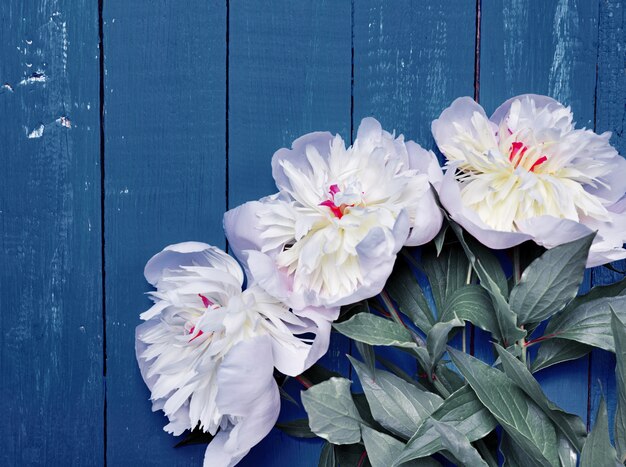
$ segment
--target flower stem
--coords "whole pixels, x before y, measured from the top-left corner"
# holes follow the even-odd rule
[[[435,388],[445,400],[446,399],[451,395],[449,391],[447,389],[439,380],[435,378],[431,378],[431,382]]]
[[[520,249],[519,245],[513,248],[513,266],[514,282],[517,286],[521,278],[521,270]],[[524,338],[517,342],[521,349],[521,353],[520,360],[527,366],[527,348],[526,343]],[[520,327],[523,329],[523,326]]]
[[[463,326],[462,333],[462,351],[463,353],[467,353],[467,341],[466,328],[466,324],[465,321]],[[469,285],[471,283],[472,275],[473,268],[471,262],[468,266],[468,269],[466,279],[466,285]]]

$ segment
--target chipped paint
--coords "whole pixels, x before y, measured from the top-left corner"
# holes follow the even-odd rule
[[[44,132],[45,128],[44,124],[40,124],[32,130],[28,135],[28,138],[31,139],[41,138]]]
[[[26,77],[19,82],[19,85],[30,85],[36,83],[45,83],[47,80],[47,78],[43,71],[39,70],[30,75],[30,76]]]
[[[71,121],[66,117],[64,116],[62,116],[55,120],[55,122],[62,126],[66,128],[71,129],[72,127]]]

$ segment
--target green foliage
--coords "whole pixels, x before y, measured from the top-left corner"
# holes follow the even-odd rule
[[[425,247],[421,255],[403,252],[379,300],[366,302],[347,308],[333,328],[353,340],[363,362],[349,357],[364,394],[351,394],[351,382],[316,365],[302,376],[314,386],[301,394],[309,419],[279,424],[279,428],[295,437],[320,436],[329,442],[323,447],[320,466],[437,466],[442,457],[455,465],[498,466],[497,443],[505,466],[613,466],[626,457],[626,281],[595,288],[585,295],[577,296],[593,234],[525,259],[513,254],[515,271],[528,264],[520,277],[507,278],[499,258],[460,229],[452,220],[437,237],[435,248]],[[566,412],[549,400],[532,373],[588,354],[594,347],[615,352],[618,401],[614,423],[616,450],[610,443],[606,405],[602,401],[593,430],[587,435],[585,423],[577,416]],[[497,361],[493,366],[448,346],[454,335],[468,322],[491,334]],[[414,358],[414,371],[387,356],[376,355],[378,346],[391,347]],[[535,345],[539,347],[533,362],[528,356],[527,348]],[[413,273],[419,270],[419,282]]]
[[[595,426],[589,435],[581,452],[580,467],[614,467],[617,463],[616,451],[611,444],[609,435],[607,410],[604,398],[602,398],[598,410]]]
[[[510,298],[511,309],[517,314],[519,324],[543,321],[562,309],[575,297],[582,282],[588,252],[595,233],[576,241],[555,247],[549,250],[530,264],[521,277],[520,282],[513,287]]]
[[[334,444],[352,444],[360,441],[360,426],[363,422],[353,401],[350,391],[350,380],[334,377],[326,381],[316,385],[302,393],[302,401],[309,417],[309,427],[318,436]]]

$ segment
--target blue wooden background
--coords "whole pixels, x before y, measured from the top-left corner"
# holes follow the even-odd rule
[[[507,97],[527,92],[548,94],[572,106],[580,126],[614,131],[613,143],[626,155],[624,6],[621,0],[392,0],[260,1],[228,0],[1,0],[0,11],[0,465],[135,465],[200,466],[205,448],[198,446],[173,449],[176,439],[162,431],[164,416],[151,412],[147,393],[136,367],[133,346],[138,314],[149,306],[142,271],[147,258],[169,243],[195,239],[226,247],[220,220],[226,208],[274,192],[269,162],[273,152],[303,133],[321,129],[338,132],[349,140],[362,116],[375,115],[387,129],[394,129],[431,148],[430,122],[458,95],[475,96],[490,112]],[[553,399],[590,422],[603,390],[614,408],[614,357],[596,350],[589,357],[541,372],[541,382]],[[275,431],[250,453],[243,466],[316,466],[321,443],[297,441]],[[347,374],[347,342],[336,338],[324,363]],[[587,286],[614,280],[605,268],[588,272]],[[484,336],[477,332],[472,347],[478,355],[490,352]],[[284,417],[295,417],[298,410],[285,402]]]

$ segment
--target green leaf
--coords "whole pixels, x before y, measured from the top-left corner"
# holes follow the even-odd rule
[[[413,340],[410,332],[403,326],[390,320],[368,313],[360,313],[343,323],[334,323],[333,327],[342,334],[354,340],[371,345],[392,346],[410,348],[416,347],[416,343]]]
[[[532,262],[524,271],[519,282],[512,290],[509,301],[512,311],[518,315],[518,324],[542,321],[561,310],[575,297],[582,282],[589,249],[595,236],[595,232],[580,239],[547,250],[543,255]]]
[[[360,416],[350,393],[350,381],[344,378],[333,377],[302,392],[302,402],[309,417],[309,424],[312,431],[317,435],[334,444],[349,444],[358,443],[361,439],[360,426],[363,421]]]
[[[444,222],[441,229],[437,235],[434,240],[434,243],[436,248],[437,256],[439,256],[440,255],[443,248],[444,243],[446,235],[449,225],[446,220]]]
[[[316,434],[312,432],[310,428],[308,419],[304,418],[302,419],[297,419],[285,422],[280,422],[275,425],[278,429],[291,436],[298,438],[315,438]]]
[[[615,350],[614,341],[611,329],[611,307],[622,321],[626,318],[626,296],[618,296],[598,299],[589,301],[567,312],[556,315],[549,323],[545,331],[544,338],[557,338],[572,340],[614,352]]]
[[[615,440],[617,451],[617,455],[622,463],[626,460],[626,326],[618,317],[614,312],[612,314],[611,326],[614,338],[616,350],[616,380],[618,393],[618,397],[615,418]]]
[[[421,288],[418,283],[409,265],[402,261],[397,261],[392,273],[385,286],[385,289],[397,304],[401,312],[410,318],[413,323],[423,332],[427,333],[436,321]],[[406,255],[410,255],[407,251]]]
[[[482,438],[492,431],[498,423],[487,409],[480,401],[470,386],[466,385],[452,394],[449,398],[445,400],[443,405],[433,413],[432,417],[437,420],[453,425],[472,442]]]
[[[318,467],[334,467],[338,465],[336,459],[333,445],[327,442],[325,442],[321,451]]]
[[[362,436],[369,459],[373,467],[388,467],[392,465],[394,460],[398,457],[404,448],[405,444],[390,436],[367,427],[363,425],[362,430]],[[413,461],[403,464],[403,467],[436,467],[442,465],[433,459],[426,458]]]
[[[440,317],[440,321],[450,321],[455,316],[463,320],[468,321],[480,328],[495,335],[499,333],[497,320],[491,299],[487,291],[482,287],[478,285],[465,285],[457,290],[449,296],[443,311]]]
[[[382,370],[377,370],[372,374],[365,365],[352,357],[348,356],[359,377],[374,419],[391,432],[405,439],[409,439],[417,430],[420,424],[444,402],[437,394],[421,390],[392,374]]]
[[[426,388],[418,382],[401,368],[393,362],[383,357],[376,355],[376,360],[383,366],[392,373],[398,377],[415,386],[422,390],[426,391]]]
[[[465,253],[475,270],[481,282],[485,282],[486,275],[491,278],[497,289],[503,297],[508,297],[508,282],[503,270],[498,259],[492,252],[470,236],[465,234],[460,226],[450,219],[450,225],[460,242]],[[476,261],[480,258],[480,262]]]
[[[544,393],[541,387],[524,364],[500,346],[496,344],[496,349],[500,358],[503,369],[507,376],[535,402],[562,432],[579,452],[582,448],[586,434],[586,427],[581,418],[565,412],[549,400]]]
[[[453,425],[441,422],[431,418],[426,423],[431,425],[439,435],[445,450],[447,451],[459,461],[461,465],[478,466],[482,466],[487,467],[487,463],[482,458],[478,452],[471,444],[468,438],[457,430]]]
[[[462,465],[479,466],[488,466],[478,452],[471,444],[468,438],[455,427],[452,424],[441,422],[433,418],[428,418],[424,423],[414,437],[410,448],[406,448],[396,459],[394,466],[397,466],[411,460],[425,457],[435,452],[446,450]]]
[[[602,397],[596,418],[595,424],[583,447],[580,460],[580,467],[615,467],[617,463],[616,451],[611,444],[609,436],[607,408],[605,404],[604,397]]]
[[[508,284],[498,260],[492,255],[490,251],[475,241],[470,248],[470,243],[465,241],[462,229],[454,222],[450,221],[451,226],[458,238],[480,281],[480,285],[490,294],[495,313],[499,331],[494,336],[503,341],[507,346],[525,337],[526,333],[517,327],[517,316],[511,309],[506,299],[508,295]]]
[[[461,376],[456,372],[450,369],[444,365],[438,365],[435,370],[435,375],[439,380],[451,393],[456,391],[463,387],[465,383]]]
[[[448,351],[454,363],[475,392],[479,399],[500,423],[504,429],[526,452],[534,461],[536,465],[548,466],[557,464],[558,458],[556,447],[557,440],[555,431],[549,419],[541,410],[507,375],[475,358],[449,347]]]
[[[468,259],[460,247],[452,245],[444,250],[440,256],[436,256],[434,251],[430,250],[424,252],[421,261],[422,268],[426,274],[430,284],[438,314],[441,314],[448,299],[457,289],[464,286],[466,282],[469,265]]]
[[[498,424],[490,413],[478,399],[473,390],[468,386],[464,386],[452,394],[432,415],[432,419],[454,426],[456,430],[472,442],[482,438],[492,431]],[[402,453],[397,459],[398,463],[430,455],[445,448],[443,441],[432,425],[423,424],[410,440]]]
[[[430,359],[432,367],[437,364],[445,352],[450,331],[456,327],[464,327],[464,322],[455,318],[450,321],[436,323],[429,332],[427,338],[427,349]]]
[[[528,455],[525,450],[518,445],[510,435],[509,436],[506,432],[502,434],[500,446],[500,450],[504,458],[503,467],[525,467],[534,466],[534,459]]]
[[[533,362],[531,367],[533,373],[558,363],[577,359],[586,355],[592,350],[592,346],[572,341],[558,338],[544,341],[539,348],[536,358]]]
[[[618,282],[612,284],[592,287],[588,293],[578,296],[568,305],[564,311],[564,313],[580,305],[599,298],[614,297],[624,295],[626,294],[626,278]]]
[[[562,467],[577,467],[577,457],[578,459],[577,451],[563,434],[564,433],[558,433],[558,449],[559,459]]]
[[[370,370],[370,371],[374,371],[375,367],[376,357],[373,347],[367,344],[358,341],[354,341],[354,342],[359,353]]]

